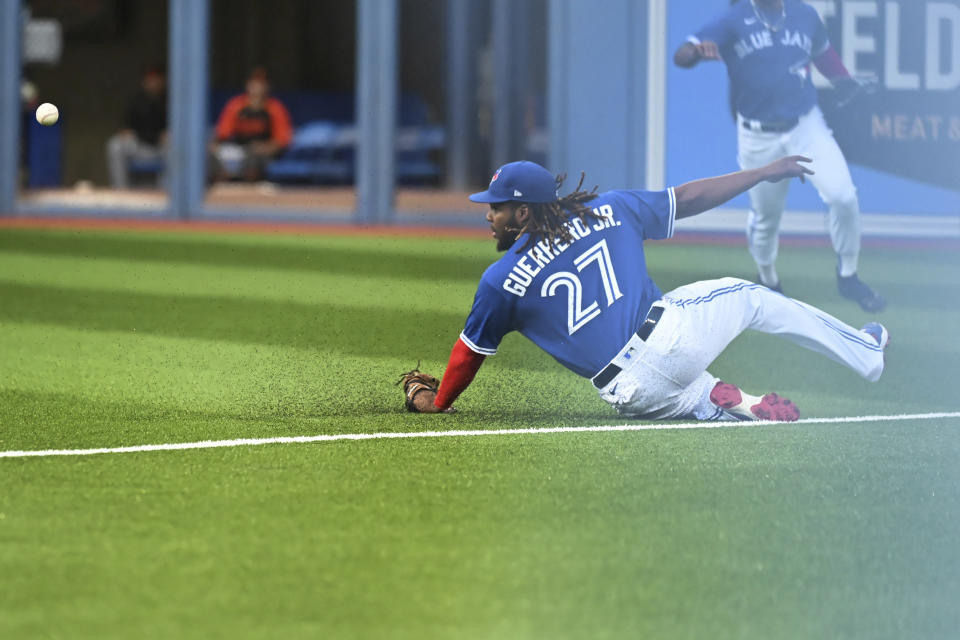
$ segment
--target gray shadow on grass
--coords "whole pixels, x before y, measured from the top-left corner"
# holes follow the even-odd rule
[[[87,258],[115,259],[132,261],[289,270],[360,276],[386,276],[419,280],[456,280],[477,281],[483,272],[498,256],[492,251],[487,257],[440,256],[429,252],[421,255],[393,252],[372,240],[370,248],[344,247],[313,248],[270,245],[251,245],[192,240],[182,242],[158,236],[125,235],[110,237],[80,233],[64,235],[19,230],[0,232],[0,252]]]
[[[125,331],[183,338],[197,338],[245,344],[262,344],[363,356],[409,357],[414,364],[417,358],[445,361],[463,326],[466,314],[396,308],[346,307],[327,304],[313,304],[217,297],[189,297],[28,285],[0,281],[0,320],[24,323],[39,323],[97,331]],[[536,370],[538,365],[526,363],[521,355],[498,359],[498,365],[510,368]]]

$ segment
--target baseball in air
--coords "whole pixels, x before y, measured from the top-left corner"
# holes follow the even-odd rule
[[[59,111],[57,107],[50,103],[44,103],[39,105],[36,111],[36,120],[41,124],[47,126],[55,125],[59,118]]]

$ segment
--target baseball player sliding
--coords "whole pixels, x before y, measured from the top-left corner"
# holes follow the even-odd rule
[[[828,40],[825,26],[814,9],[799,0],[741,0],[693,35],[675,52],[674,61],[679,67],[690,68],[704,60],[721,60],[726,63],[731,85],[731,99],[737,114],[739,164],[744,170],[759,167],[783,155],[798,154],[814,158],[811,181],[828,207],[831,240],[838,257],[837,278],[839,294],[858,303],[865,311],[883,311],[887,302],[857,277],[860,242],[860,215],[857,194],[845,160],[816,102],[816,92],[810,76],[810,61],[833,83],[846,102],[862,87],[860,82],[852,78]],[[786,181],[778,183],[761,183],[749,191],[752,206],[747,225],[748,247],[757,265],[759,282],[775,290],[782,291],[775,265],[778,251],[778,233],[789,185]]]
[[[860,331],[817,309],[758,284],[732,278],[696,282],[663,294],[647,273],[642,241],[672,237],[675,220],[704,212],[761,183],[775,184],[796,177],[813,176],[806,158],[793,155],[754,169],[688,183],[662,191],[615,190],[599,194],[582,190],[583,179],[574,192],[559,198],[560,179],[533,162],[513,162],[496,171],[487,190],[470,196],[473,201],[490,205],[487,216],[498,250],[507,253],[484,272],[463,331],[454,345],[442,383],[416,369],[401,378],[409,410],[430,413],[450,411],[455,400],[468,387],[487,355],[495,354],[505,333],[519,331],[573,372],[591,380],[601,397],[624,415],[653,419],[744,420],[797,420],[800,412],[792,402],[773,393],[758,398],[710,375],[705,369],[746,328],[779,335],[841,363],[874,382],[883,372],[888,332],[881,324],[870,323]]]

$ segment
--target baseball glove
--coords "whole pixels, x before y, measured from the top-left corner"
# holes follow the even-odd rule
[[[419,371],[420,362],[418,361],[417,367],[410,371],[401,374],[400,378],[395,384],[399,385],[402,384],[405,397],[405,405],[408,411],[413,412],[418,412],[415,406],[414,401],[415,396],[422,391],[427,390],[436,392],[441,382],[436,378],[428,374]]]
[[[870,77],[846,77],[837,79],[834,83],[837,108],[843,108],[864,94],[874,93],[878,86],[878,82],[876,78]]]

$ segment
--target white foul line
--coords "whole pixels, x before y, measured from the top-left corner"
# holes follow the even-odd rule
[[[55,456],[79,456],[114,453],[127,453],[197,449],[225,448],[229,447],[360,440],[483,436],[597,432],[615,432],[688,429],[706,429],[779,425],[788,426],[795,424],[825,424],[915,420],[928,420],[942,418],[960,418],[960,412],[942,412],[936,413],[865,416],[834,418],[819,418],[803,419],[793,423],[767,421],[745,422],[700,422],[681,424],[634,424],[602,426],[535,428],[484,430],[459,430],[416,432],[394,432],[343,434],[206,441],[84,449],[0,451],[0,458],[48,457]]]

